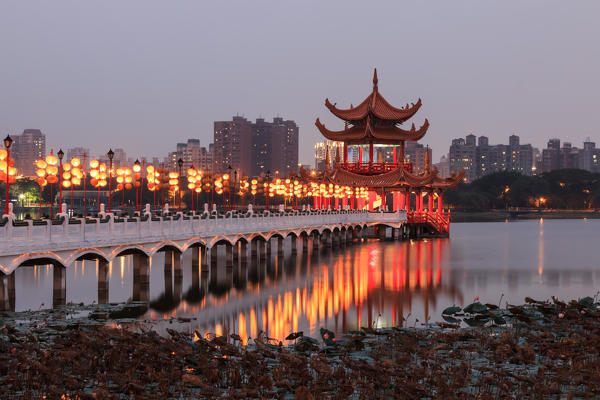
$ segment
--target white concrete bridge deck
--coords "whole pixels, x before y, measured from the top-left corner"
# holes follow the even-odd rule
[[[15,221],[11,213],[2,220],[4,224],[0,229],[0,272],[10,274],[22,264],[37,261],[58,263],[65,266],[80,258],[100,258],[109,262],[120,255],[135,252],[150,256],[165,248],[176,249],[183,252],[193,245],[210,249],[218,243],[236,244],[241,240],[247,243],[256,238],[267,240],[276,236],[285,238],[290,235],[298,237],[315,233],[355,230],[377,225],[399,228],[407,221],[406,211],[386,212],[312,210],[256,214],[252,212],[212,216],[205,212],[199,215],[186,215],[179,213],[170,217],[158,217],[145,213],[142,217],[118,218],[111,214],[103,213],[103,218],[67,218],[67,214],[61,213],[58,221]]]

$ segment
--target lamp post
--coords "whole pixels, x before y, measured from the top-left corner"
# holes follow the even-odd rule
[[[133,170],[134,174],[134,185],[136,192],[136,212],[140,211],[139,210],[139,205],[138,188],[140,185],[136,178],[140,174],[141,168],[141,167],[140,163],[138,159],[134,162]]]
[[[181,181],[183,161],[180,157],[177,162],[179,169],[179,197],[178,212],[181,212],[181,208],[182,196],[181,192],[182,190],[182,186]]]
[[[110,148],[107,154],[107,155],[109,159],[109,185],[108,206],[108,211],[110,214],[112,210],[111,206],[112,182],[112,176],[113,162],[114,152]]]
[[[60,148],[57,154],[59,160],[59,208],[60,212],[62,212],[62,181],[63,173],[62,160],[64,156],[64,152]]]
[[[6,186],[5,209],[5,214],[8,214],[9,210],[9,185],[10,177],[9,179],[10,173],[9,174],[10,168],[10,148],[13,142],[13,140],[8,134],[7,136],[4,140],[4,144],[6,148],[7,152],[6,171]]]
[[[266,186],[265,195],[266,207],[265,207],[268,212],[269,208],[269,204],[270,186],[270,170],[268,170],[266,174]]]

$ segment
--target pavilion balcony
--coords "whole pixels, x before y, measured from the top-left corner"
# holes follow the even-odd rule
[[[347,171],[359,174],[366,175],[373,175],[380,174],[394,170],[398,168],[402,163],[374,163],[365,162],[361,163],[340,163],[341,168]],[[413,166],[411,162],[403,164],[405,171],[412,173],[413,171]]]

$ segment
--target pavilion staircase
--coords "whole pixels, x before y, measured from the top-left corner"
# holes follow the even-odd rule
[[[424,211],[419,212],[417,211],[412,211],[407,214],[408,221],[411,231],[410,233],[412,237],[446,237],[449,235],[450,223],[450,212]]]

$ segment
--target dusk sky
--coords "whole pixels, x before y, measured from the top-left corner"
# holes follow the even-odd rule
[[[344,128],[323,105],[326,97],[343,108],[360,102],[371,92],[373,67],[378,67],[379,89],[389,102],[399,107],[420,97],[424,105],[412,120],[419,127],[427,117],[432,125],[422,142],[433,146],[435,161],[448,150],[451,139],[471,133],[490,136],[490,143],[507,143],[509,134],[520,134],[522,142],[542,148],[549,137],[558,137],[579,146],[587,136],[600,143],[600,88],[598,76],[600,72],[600,2],[596,1],[256,1],[0,1],[0,135],[20,133],[26,128],[40,128],[47,136],[47,150],[80,146],[91,148],[94,155],[121,146],[132,157],[144,155],[164,157],[178,142],[197,137],[204,146],[213,141],[213,120],[228,120],[234,115],[271,120],[276,115],[296,121],[300,128],[300,162],[313,164],[312,145],[322,138],[313,123],[318,116],[331,130]]]

